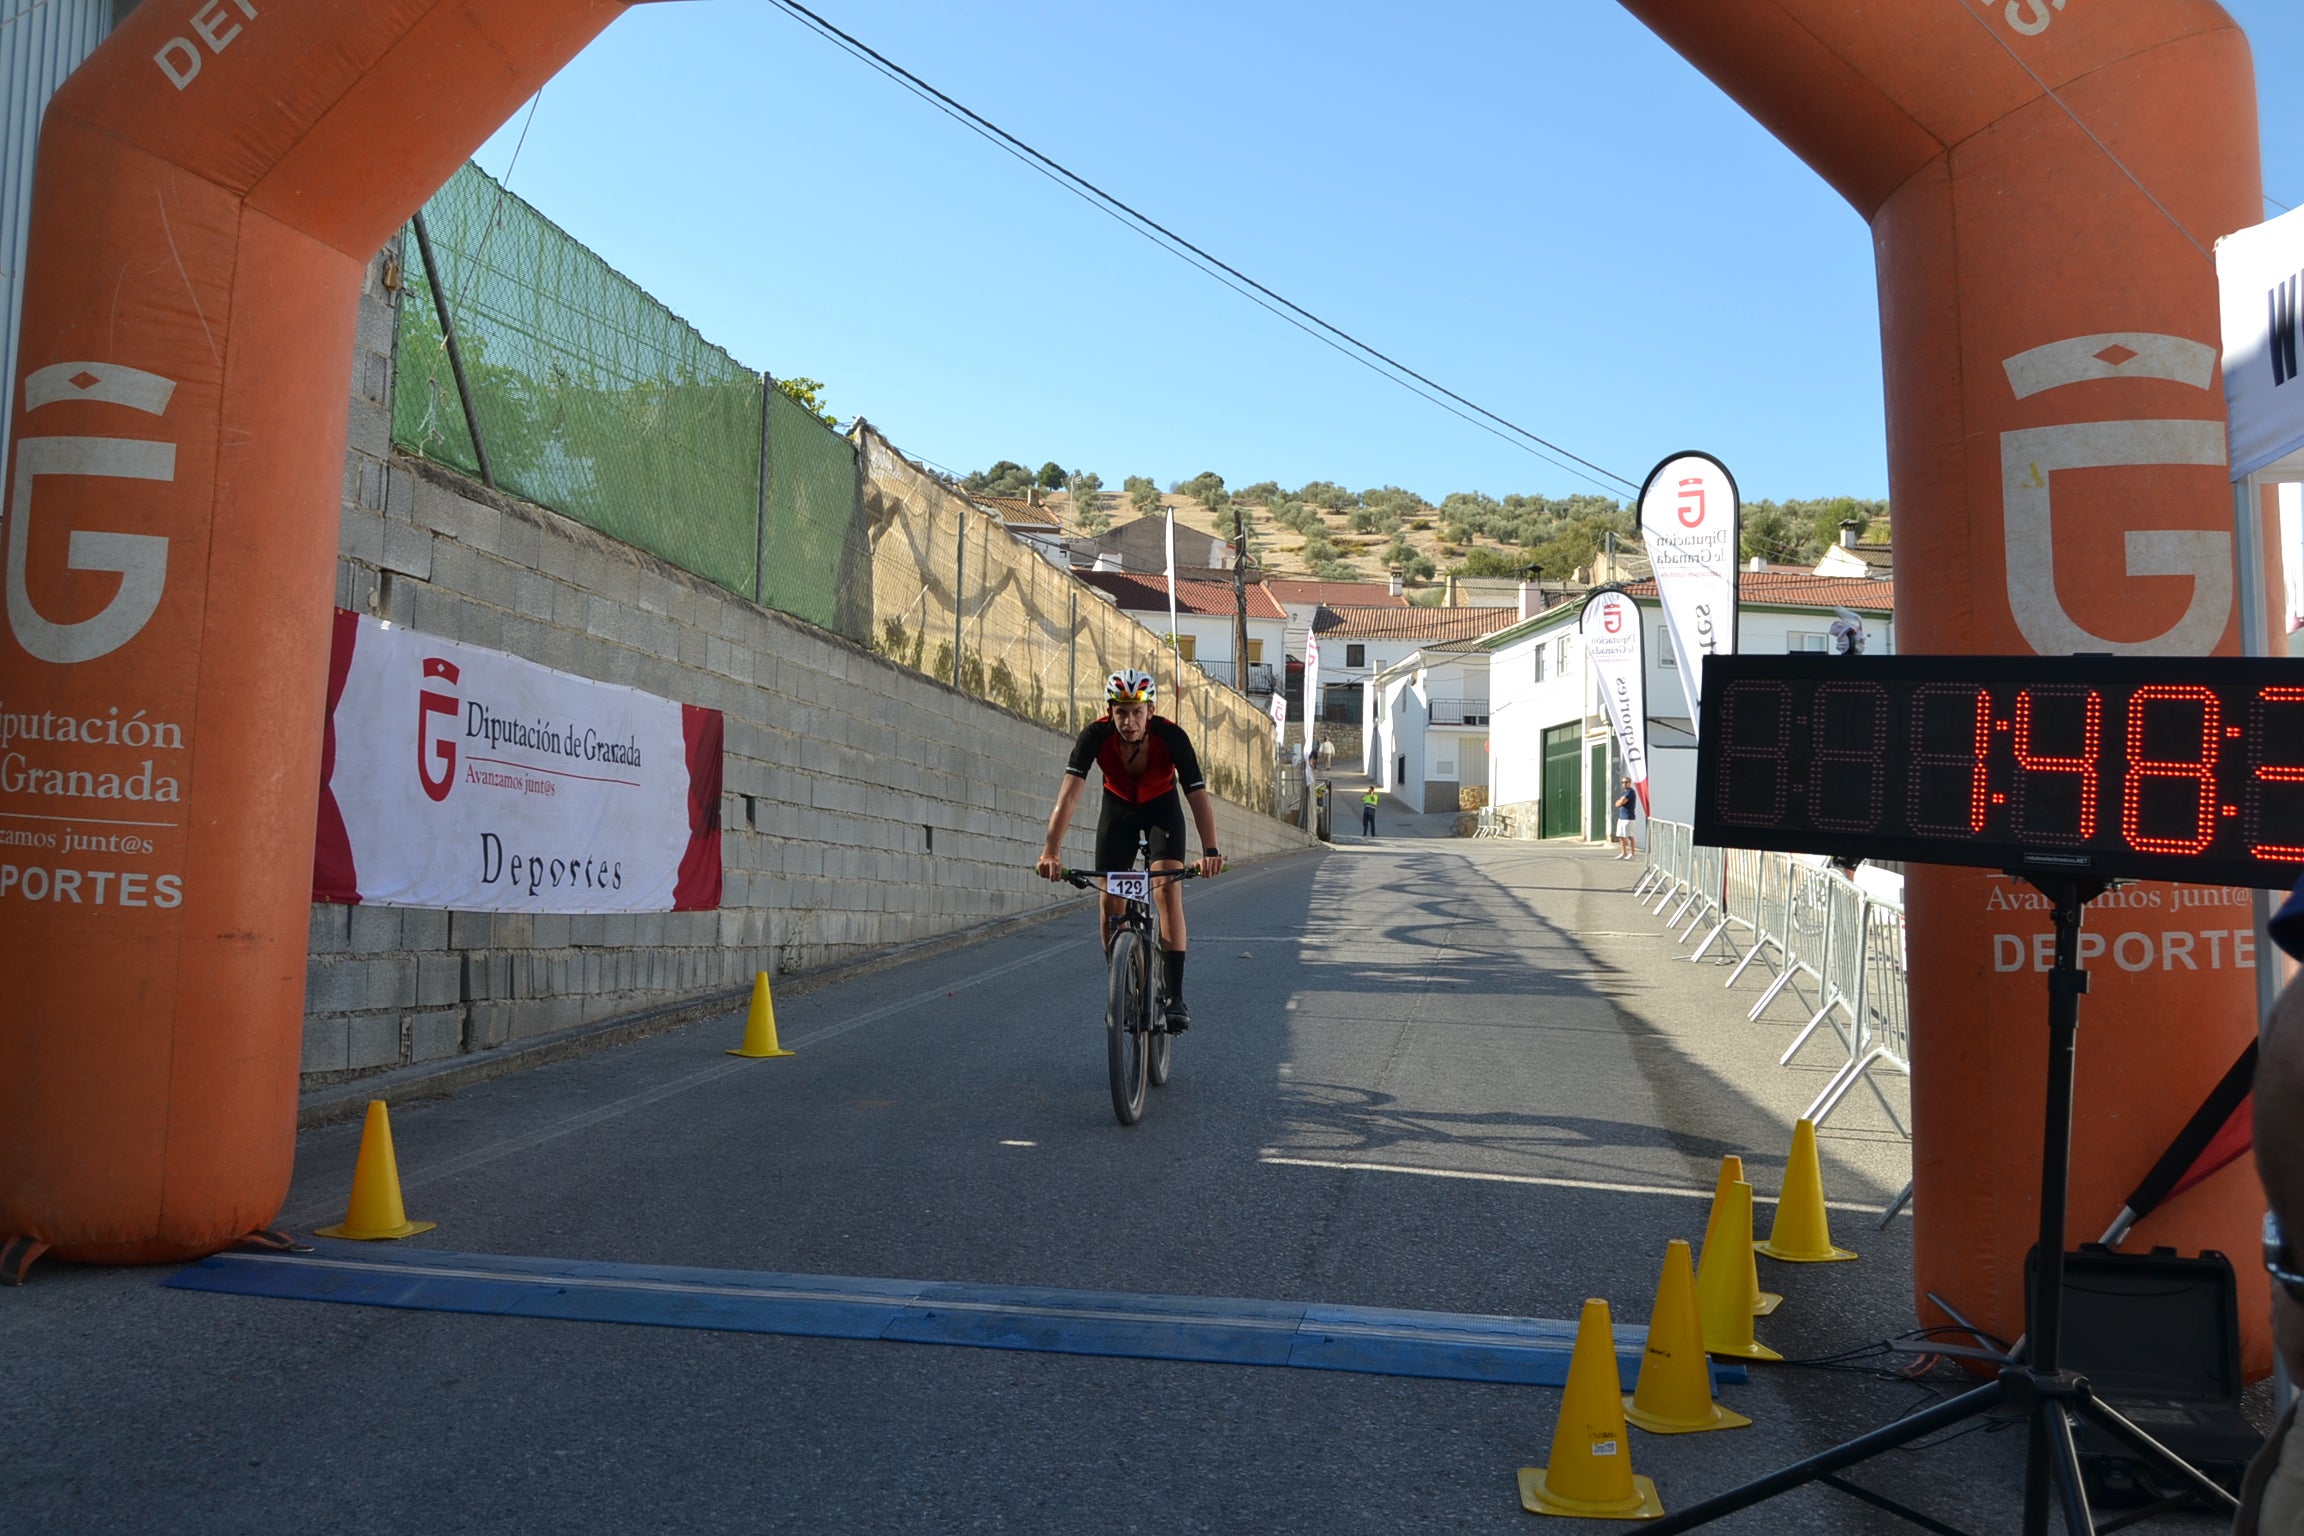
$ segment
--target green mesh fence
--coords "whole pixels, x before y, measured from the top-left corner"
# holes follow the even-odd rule
[[[859,425],[860,449],[753,374],[475,167],[465,166],[424,211],[497,485],[743,595],[874,648],[901,664],[1068,733],[1101,709],[1101,679],[1120,665],[1154,670],[1175,683],[1164,709],[1194,732],[1213,789],[1267,814],[1276,805],[1270,721],[1251,700],[1170,654],[1156,634],[1085,591],[1072,576]],[[404,449],[477,476],[480,469],[414,239],[406,240],[393,407],[395,441]]]
[[[763,381],[474,166],[467,165],[426,205],[425,216],[497,485],[747,596],[755,595]],[[410,238],[396,361],[394,436],[404,448],[471,473],[479,471],[415,241]]]
[[[760,602],[854,639],[869,640],[871,554],[860,524],[855,448],[779,390],[768,393],[768,472]]]

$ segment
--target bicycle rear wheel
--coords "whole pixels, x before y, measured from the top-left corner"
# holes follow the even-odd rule
[[[1148,955],[1140,933],[1126,928],[1114,933],[1109,959],[1107,1022],[1108,1060],[1111,1095],[1116,1116],[1122,1126],[1135,1125],[1143,1113],[1151,1055],[1148,1044]]]

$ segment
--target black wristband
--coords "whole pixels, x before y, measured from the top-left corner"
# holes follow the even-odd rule
[[[1221,857],[1220,850],[1213,846],[1204,846],[1202,857]]]

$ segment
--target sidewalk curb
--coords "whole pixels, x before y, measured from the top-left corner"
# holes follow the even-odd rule
[[[443,1097],[480,1082],[612,1048],[741,1010],[749,999],[751,983],[539,1036],[481,1052],[389,1070],[311,1090],[300,1096],[297,1121],[299,1131],[360,1119],[371,1099],[404,1102]],[[890,948],[824,969],[774,978],[775,992],[788,998],[998,938],[1080,910],[1077,904],[1059,901],[1042,910],[998,918],[970,928]],[[1243,867],[1327,850],[1327,844],[1314,848],[1286,850],[1240,862]]]

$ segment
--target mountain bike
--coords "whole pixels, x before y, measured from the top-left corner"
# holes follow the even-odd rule
[[[1190,865],[1178,870],[1062,871],[1060,877],[1082,890],[1094,888],[1123,899],[1126,904],[1113,929],[1109,951],[1106,1022],[1110,1087],[1114,1111],[1123,1127],[1137,1123],[1144,1110],[1147,1086],[1163,1086],[1169,1081],[1173,1038],[1166,1026],[1161,968],[1153,961],[1158,952],[1159,918],[1152,896],[1153,881],[1196,877],[1198,868]]]

